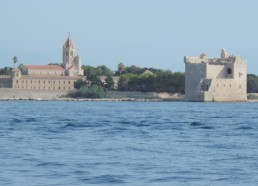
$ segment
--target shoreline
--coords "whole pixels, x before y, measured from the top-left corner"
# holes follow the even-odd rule
[[[49,99],[39,98],[0,98],[0,102],[3,101],[59,101],[76,102],[80,101],[87,102],[103,102],[107,101],[112,102],[188,102],[181,98],[173,99],[151,98],[96,98],[98,99],[90,98],[77,98],[79,99],[73,98],[53,98]],[[241,103],[239,102],[202,102],[205,103]],[[258,102],[258,98],[257,100],[253,100],[252,99],[245,101],[249,103],[254,103]],[[192,102],[195,103],[197,102]]]
[[[99,98],[95,99],[91,98],[83,98],[79,99],[71,98],[54,98],[50,99],[34,98],[1,98],[0,101],[75,101],[84,101],[89,102],[104,101],[121,102],[126,101],[143,102],[184,102],[184,100],[180,99],[159,99],[137,98]]]

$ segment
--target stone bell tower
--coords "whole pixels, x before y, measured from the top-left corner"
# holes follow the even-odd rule
[[[70,37],[70,34],[69,36],[63,47],[63,65],[65,69],[69,69],[68,68],[73,65],[74,58],[76,55],[76,51],[75,46],[72,41]]]

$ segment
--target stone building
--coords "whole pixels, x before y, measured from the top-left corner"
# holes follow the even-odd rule
[[[185,97],[186,101],[247,101],[247,61],[235,55],[229,55],[225,49],[221,49],[221,58],[208,58],[206,54],[202,53],[199,57],[190,57],[188,56],[184,57],[185,67]]]
[[[76,49],[74,44],[69,36],[63,47],[63,61],[62,65],[26,65],[23,73],[18,69],[12,70],[11,76],[0,76],[0,86],[3,88],[26,89],[35,89],[56,90],[70,90],[74,89],[74,82],[81,78],[83,74],[83,70],[81,67],[81,61],[80,57],[76,53]]]

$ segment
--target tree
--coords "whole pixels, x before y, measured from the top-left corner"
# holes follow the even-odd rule
[[[123,63],[119,63],[118,66],[118,72],[121,77],[122,74],[125,70],[125,65]]]
[[[68,95],[69,97],[76,98],[104,98],[106,97],[106,93],[103,88],[103,87],[95,85],[94,85],[90,87],[86,86],[81,87],[80,89],[76,91],[69,94]]]
[[[99,76],[112,76],[113,74],[113,72],[108,68],[104,65],[100,66],[97,66],[96,69],[96,75]]]
[[[23,64],[20,64],[18,67],[18,69],[22,72],[24,72],[26,68],[27,67]]]
[[[82,87],[87,86],[89,85],[87,81],[80,79],[78,79],[78,80],[74,82],[74,88],[79,89]]]
[[[134,65],[132,65],[128,67],[125,67],[124,73],[130,73],[137,74],[141,74],[146,70],[148,69],[146,68],[141,68]]]
[[[104,87],[104,85],[100,79],[101,78],[99,78],[96,76],[90,80],[91,82],[91,86],[95,85],[99,86]]]
[[[10,75],[11,73],[12,67],[5,67],[1,69],[0,70],[0,75]]]
[[[13,60],[14,66],[15,69],[15,64],[17,63],[18,59],[15,55],[12,60]]]
[[[247,93],[258,93],[258,77],[256,75],[252,74],[248,74],[247,77]]]
[[[91,66],[82,66],[82,67],[84,71],[84,75],[87,76],[87,79],[92,80],[96,78],[98,76],[112,76],[113,74],[113,72],[108,68],[104,65],[95,67]]]
[[[159,71],[159,75],[153,74],[134,74],[130,73],[121,75],[120,78],[118,85],[118,89],[122,91],[133,91],[152,92],[167,92],[180,93],[184,93],[184,88],[185,80],[184,75],[185,74],[176,72],[177,73],[173,73],[170,71]]]
[[[108,76],[105,81],[106,81],[105,88],[108,90],[113,90],[114,88],[114,82],[112,77],[110,76]]]
[[[82,67],[84,71],[84,75],[87,76],[87,79],[91,79],[95,77],[96,75],[97,77],[96,72],[96,71],[94,67],[88,65],[86,66],[83,65]]]
[[[130,90],[131,86],[129,86],[129,84],[136,76],[137,75],[133,74],[127,73],[129,74],[124,74],[120,76],[118,84],[118,90],[125,91],[126,91]]]

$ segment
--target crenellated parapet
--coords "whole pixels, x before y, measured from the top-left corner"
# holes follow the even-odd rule
[[[184,62],[187,63],[201,63],[206,61],[206,59],[201,59],[200,57],[194,56],[185,56],[184,58]]]
[[[227,51],[223,48],[221,51],[221,57],[219,58],[208,58],[206,54],[203,53],[199,56],[201,57],[195,56],[185,56],[184,58],[184,62],[187,63],[197,64],[200,63],[232,63],[236,62],[241,63],[247,63],[247,60],[242,58],[238,55],[229,55]]]

